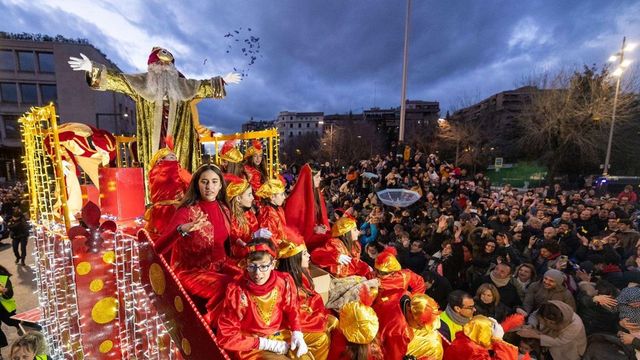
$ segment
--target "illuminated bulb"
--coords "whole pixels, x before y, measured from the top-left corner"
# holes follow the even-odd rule
[[[618,68],[614,71],[612,72],[612,76],[619,77],[623,74],[623,69],[619,67],[620,68]]]

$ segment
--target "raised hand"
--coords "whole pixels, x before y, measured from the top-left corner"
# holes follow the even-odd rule
[[[227,84],[236,84],[240,82],[241,80],[241,76],[239,73],[231,72],[229,73],[228,73],[222,77],[223,81]]]
[[[90,59],[85,55],[81,53],[80,54],[81,58],[73,57],[69,57],[69,59],[68,63],[72,69],[72,70],[77,71],[91,71],[93,66]]]

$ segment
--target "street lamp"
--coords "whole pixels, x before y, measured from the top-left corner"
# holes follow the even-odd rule
[[[632,51],[636,46],[636,44],[626,44],[626,37],[623,37],[622,46],[620,51],[609,58],[611,62],[619,61],[618,66],[611,74],[617,78],[612,112],[612,116],[608,141],[603,173],[604,176],[608,175],[609,164],[611,152],[615,121],[616,117],[617,103],[622,76],[625,70],[630,64],[632,60],[624,59],[624,55],[625,51]]]
[[[407,78],[408,56],[408,42],[410,22],[411,10],[411,0],[407,0],[407,7],[405,23],[404,43],[403,54],[403,70],[402,79],[401,102],[400,118],[399,131],[399,143],[403,143],[404,141],[405,124],[406,110],[406,86]]]

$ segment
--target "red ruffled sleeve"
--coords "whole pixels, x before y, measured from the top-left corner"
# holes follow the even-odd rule
[[[282,208],[276,208],[270,205],[265,205],[260,208],[260,212],[258,218],[259,228],[267,228],[272,234],[271,240],[277,245],[279,244],[281,240],[285,238],[285,232],[284,230],[286,225],[284,215]]]
[[[169,223],[164,229],[163,233],[156,239],[154,243],[154,247],[155,251],[159,254],[163,254],[171,250],[177,239],[181,237],[177,231],[177,227],[188,222],[189,216],[189,207],[182,207],[177,209],[175,213]]]

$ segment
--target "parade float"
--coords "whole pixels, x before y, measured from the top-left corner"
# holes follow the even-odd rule
[[[199,304],[187,294],[165,259],[154,252],[147,233],[143,231],[146,193],[144,170],[135,152],[136,138],[99,134],[97,129],[84,128],[87,134],[68,124],[59,124],[54,105],[32,109],[20,119],[25,156],[24,163],[28,179],[28,191],[33,242],[35,246],[35,268],[40,309],[39,324],[48,341],[52,358],[61,359],[230,359],[217,345],[215,336],[199,310]],[[217,159],[219,146],[225,141],[235,141],[241,149],[257,140],[264,146],[269,172],[278,173],[278,132],[272,130],[226,135],[201,134],[191,146],[199,151],[205,147],[214,149],[210,161]]]

